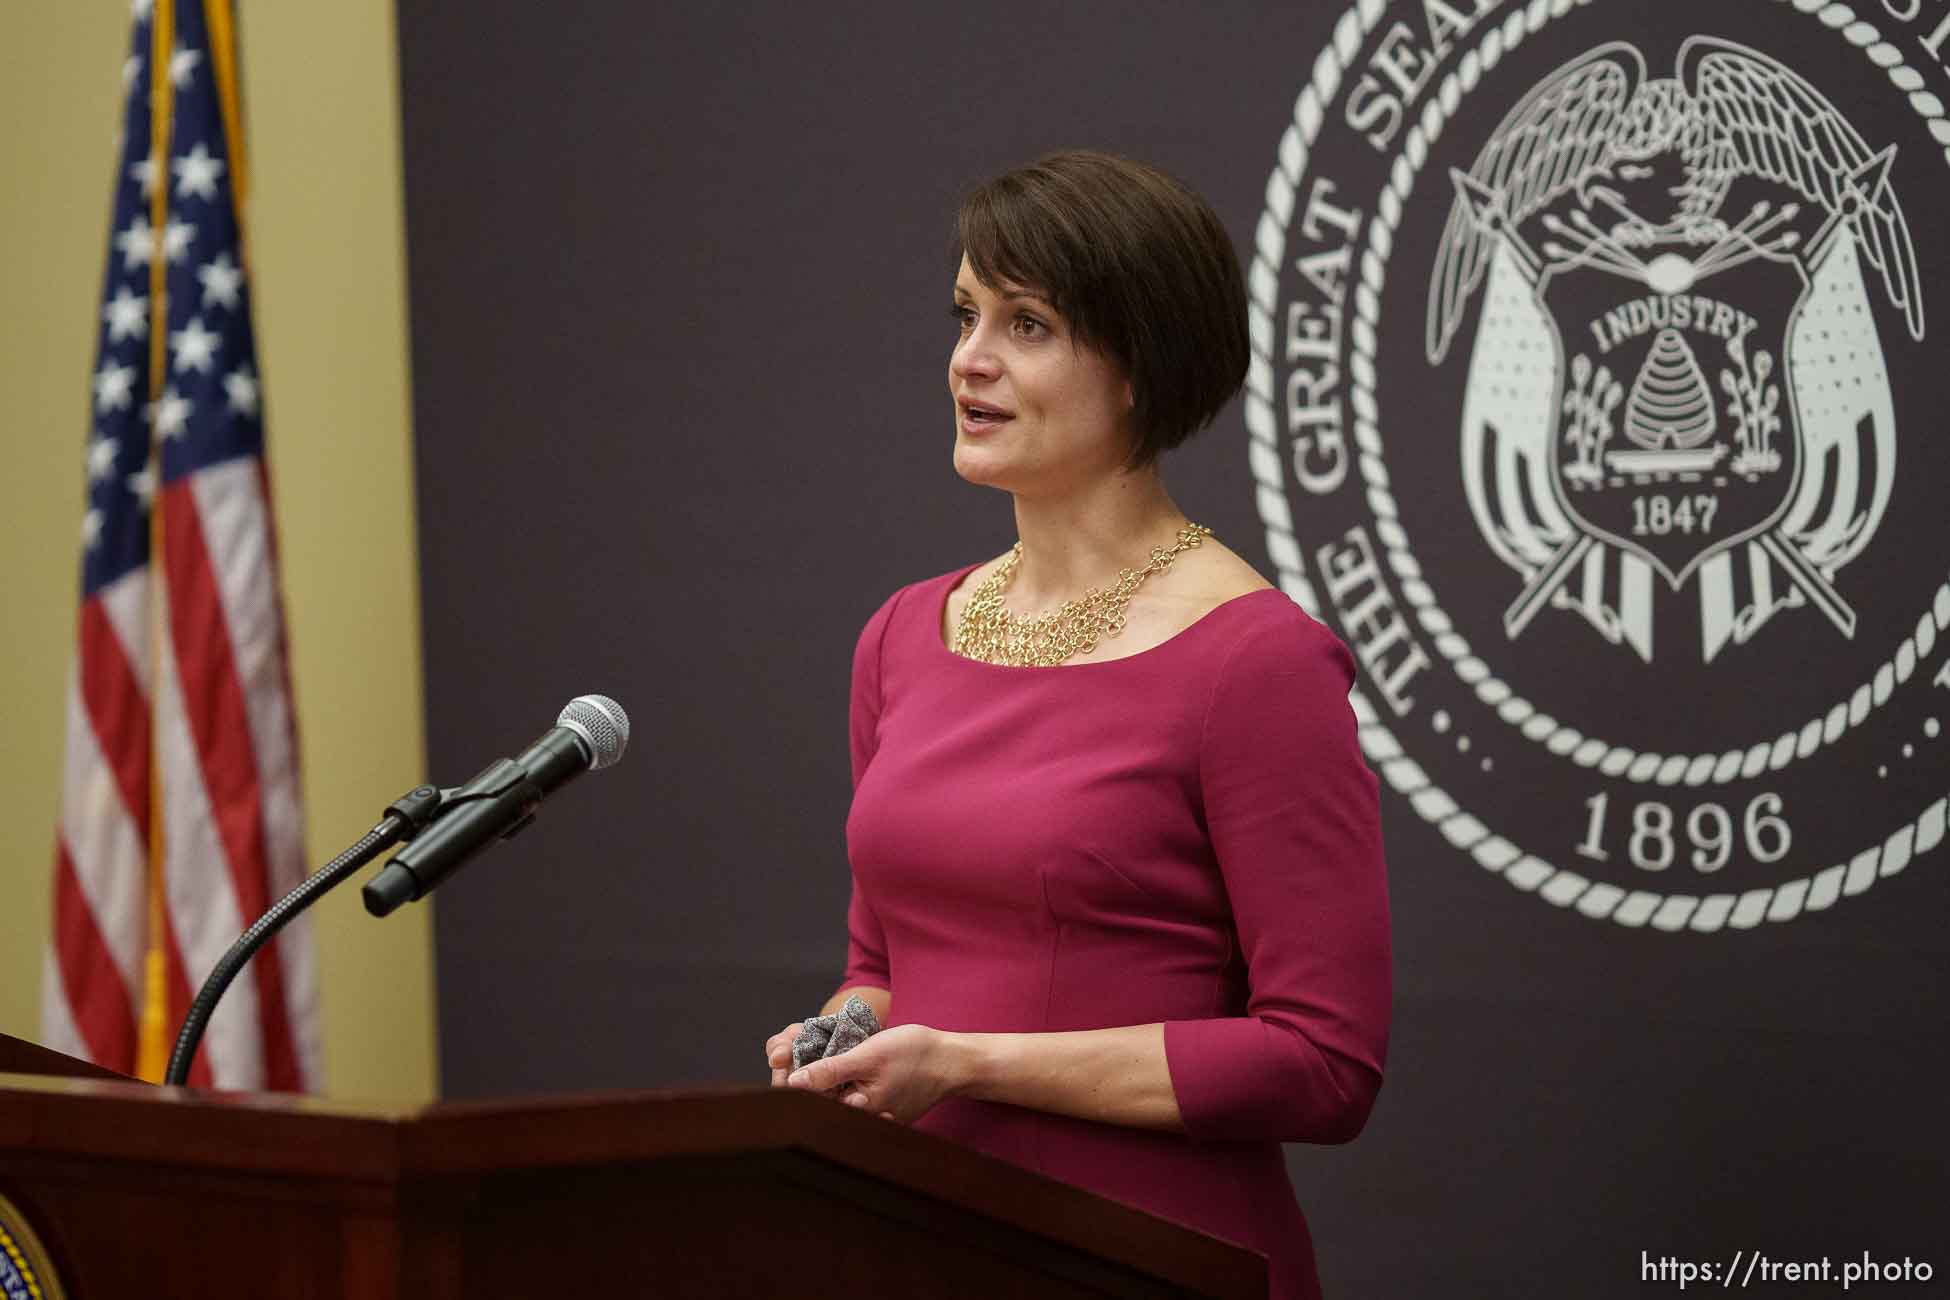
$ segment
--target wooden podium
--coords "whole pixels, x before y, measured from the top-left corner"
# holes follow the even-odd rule
[[[259,1297],[376,1300],[519,1296],[794,1297],[1265,1296],[1265,1263],[1258,1254],[810,1094],[762,1087],[576,1096],[387,1109],[269,1094],[206,1093],[127,1082],[43,1048],[0,1035],[0,1172],[0,1193],[39,1235],[70,1300],[170,1297]]]

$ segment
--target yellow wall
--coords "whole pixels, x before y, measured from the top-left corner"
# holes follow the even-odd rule
[[[330,5],[244,2],[239,23],[251,173],[251,269],[305,778],[309,857],[316,866],[370,827],[387,802],[424,777],[394,13],[391,0],[338,0]],[[73,630],[92,360],[129,11],[127,0],[63,0],[10,7],[0,54],[0,428],[6,441],[0,477],[0,614],[6,630],[0,666],[0,1032],[37,1037],[40,955],[48,931],[50,866],[62,735],[62,696]],[[354,880],[316,907],[330,1094],[420,1101],[436,1094],[429,904],[412,905],[381,924],[362,913]]]

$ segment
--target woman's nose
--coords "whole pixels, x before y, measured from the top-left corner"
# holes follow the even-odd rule
[[[982,379],[994,378],[1000,371],[999,359],[985,332],[979,327],[959,340],[951,356],[951,375]]]

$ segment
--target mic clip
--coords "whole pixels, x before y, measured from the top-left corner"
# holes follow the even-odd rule
[[[462,787],[439,788],[429,784],[418,786],[387,806],[385,817],[397,818],[400,826],[398,842],[410,842],[426,829],[463,804],[514,797],[521,812],[518,820],[497,838],[509,840],[533,822],[542,794],[522,767],[511,759],[498,760]]]
[[[397,819],[398,825],[397,841],[410,842],[417,834],[435,821],[445,811],[453,797],[459,793],[459,788],[440,789],[430,784],[423,784],[408,792],[387,806],[382,824],[388,819]]]
[[[436,820],[468,803],[492,801],[519,809],[519,816],[495,838],[506,841],[531,824],[544,795],[520,763],[508,758],[500,758],[464,786],[440,792],[441,802],[438,810],[428,821]]]

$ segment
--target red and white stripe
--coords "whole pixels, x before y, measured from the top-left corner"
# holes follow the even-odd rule
[[[69,700],[68,751],[56,872],[56,931],[44,985],[43,1031],[51,1046],[131,1071],[142,996],[142,955],[148,945],[147,878],[152,753],[162,822],[170,1042],[192,994],[239,933],[305,876],[297,754],[266,479],[257,459],[240,459],[199,472],[162,488],[162,583],[151,593],[148,573],[134,573],[84,605],[78,669]],[[302,917],[262,950],[224,996],[206,1034],[193,1081],[239,1089],[308,1090],[320,1083],[317,995],[310,930]],[[158,680],[147,681],[152,627],[167,629],[154,653]],[[161,607],[155,623],[145,607],[152,593]]]
[[[54,930],[43,978],[43,1035],[49,1046],[126,1072],[134,1070],[147,934],[147,842],[150,792],[149,708],[146,645],[148,573],[136,570],[84,602],[78,619],[77,656],[67,686],[65,756],[53,880]]]

